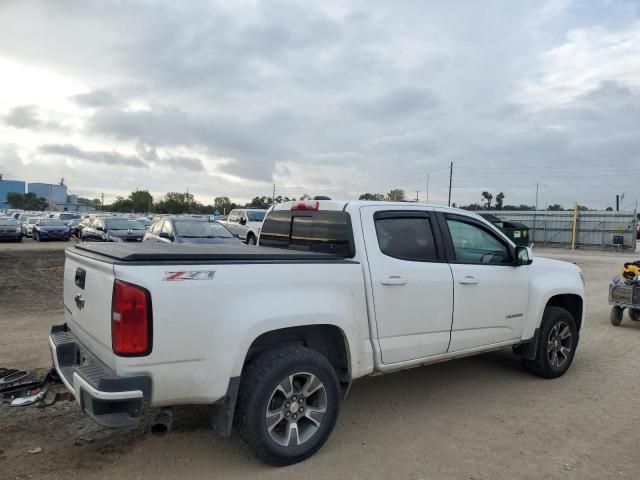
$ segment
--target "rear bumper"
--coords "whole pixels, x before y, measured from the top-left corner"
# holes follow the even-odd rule
[[[139,425],[145,406],[149,404],[151,391],[151,378],[145,375],[125,377],[116,377],[115,372],[95,358],[92,354],[80,345],[72,333],[65,324],[52,327],[49,342],[55,368],[67,389],[73,393],[82,410],[91,416],[97,423],[110,428],[127,428]]]

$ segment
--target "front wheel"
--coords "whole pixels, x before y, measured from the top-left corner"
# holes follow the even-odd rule
[[[316,351],[300,346],[273,349],[263,353],[250,363],[243,374],[238,399],[238,408],[236,412],[236,426],[241,437],[252,452],[265,463],[277,466],[289,465],[304,460],[321,448],[333,430],[339,413],[341,396],[338,379],[335,371],[327,359]]]
[[[569,369],[574,357],[578,341],[578,333],[575,320],[569,311],[563,308],[554,306],[547,306],[544,313],[540,328],[535,359],[523,359],[524,366],[534,374],[546,378],[556,378],[561,376]]]
[[[252,234],[249,234],[247,238],[247,244],[250,245],[256,245],[257,243],[256,237]]]

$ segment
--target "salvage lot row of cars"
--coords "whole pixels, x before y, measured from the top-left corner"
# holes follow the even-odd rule
[[[235,209],[227,217],[200,215],[169,215],[151,216],[95,213],[86,215],[82,218],[77,214],[70,213],[24,212],[13,212],[10,216],[0,217],[0,239],[19,241],[24,237],[32,237],[35,241],[52,240],[67,241],[74,237],[81,241],[116,242],[139,242],[201,244],[239,243],[256,244],[266,210],[256,209]]]

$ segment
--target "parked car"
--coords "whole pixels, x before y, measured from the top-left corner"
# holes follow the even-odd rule
[[[69,225],[72,220],[80,220],[80,215],[76,213],[66,212],[61,212],[56,216],[66,224]]]
[[[229,214],[226,220],[221,221],[232,233],[237,235],[243,241],[248,244],[255,245],[257,241],[264,218],[267,210],[261,209],[234,209]]]
[[[32,227],[32,231],[33,239],[38,241],[49,240],[61,240],[68,241],[70,237],[69,229],[63,221],[57,218],[38,218],[36,222]]]
[[[211,222],[204,218],[197,218],[177,216],[170,216],[157,221],[147,230],[142,241],[149,242],[199,244],[241,244],[242,242],[223,225],[218,222]]]
[[[22,235],[28,237],[32,237],[32,231],[33,227],[37,222],[39,218],[40,217],[27,217],[21,224],[21,229]]]
[[[141,242],[145,231],[145,226],[136,221],[121,217],[96,217],[86,226],[82,230],[82,241],[119,242]]]
[[[82,231],[85,227],[89,225],[93,219],[93,218],[89,217],[85,217],[74,227],[72,227],[71,231],[71,235],[77,237],[78,239],[82,239]]]
[[[16,218],[10,217],[0,218],[0,240],[9,240],[18,242],[22,241],[22,233],[20,224]]]
[[[464,210],[398,202],[305,201],[277,204],[266,216],[257,247],[236,246],[134,245],[80,244],[66,251],[64,285],[65,324],[53,327],[49,342],[57,372],[87,414],[106,427],[130,427],[138,424],[148,408],[192,404],[208,404],[215,427],[227,436],[234,425],[246,444],[262,461],[279,466],[302,461],[322,447],[336,423],[341,402],[354,380],[366,375],[379,374],[510,347],[532,373],[545,378],[558,378],[570,369],[584,317],[584,285],[581,271],[575,264],[534,257],[530,247],[518,246],[483,218]],[[151,425],[155,433],[169,430],[171,414],[164,410]],[[383,412],[366,412],[374,422]],[[403,408],[401,400],[387,409]]]

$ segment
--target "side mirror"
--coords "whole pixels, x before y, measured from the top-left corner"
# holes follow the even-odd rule
[[[246,217],[245,219],[244,217],[240,219],[239,222],[242,225],[246,225],[247,222]]]
[[[102,232],[105,232],[105,228],[101,226],[99,226],[95,229]]]
[[[170,235],[166,232],[163,231],[158,234],[159,238],[166,239],[170,239]]]
[[[528,265],[532,264],[533,260],[533,252],[530,247],[520,246],[516,246],[516,266]]]

